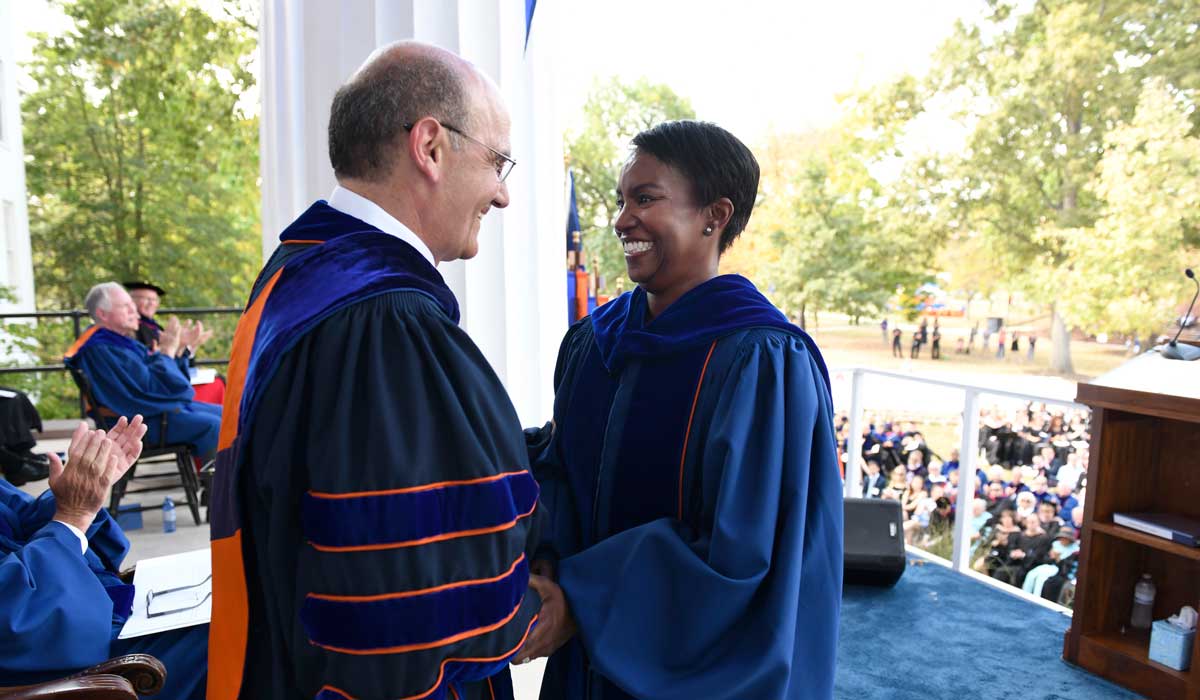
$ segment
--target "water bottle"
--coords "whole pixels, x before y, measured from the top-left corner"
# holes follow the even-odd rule
[[[1149,629],[1152,624],[1154,599],[1156,594],[1156,588],[1149,574],[1144,574],[1135,586],[1134,595],[1134,602],[1131,619],[1131,627],[1141,629]]]
[[[176,529],[176,514],[175,505],[170,497],[164,499],[163,508],[163,533],[173,533]]]

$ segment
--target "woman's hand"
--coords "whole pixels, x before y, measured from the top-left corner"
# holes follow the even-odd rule
[[[571,638],[576,633],[576,626],[561,588],[551,580],[532,573],[528,584],[541,596],[542,606],[538,616],[538,622],[522,648],[515,657],[518,663],[522,664],[536,658],[550,656]]]

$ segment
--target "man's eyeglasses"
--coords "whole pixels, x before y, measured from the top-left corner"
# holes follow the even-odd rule
[[[211,587],[199,601],[193,604],[157,611],[151,611],[151,607],[156,597],[198,588],[210,582],[212,577],[210,573],[205,579],[195,584],[172,588],[158,591],[150,590],[147,594],[146,603],[147,617],[152,618],[190,610],[200,607],[212,596]]]
[[[496,157],[494,158],[497,177],[500,182],[504,182],[515,166],[516,162],[513,158],[500,152],[483,142],[473,137],[457,127],[438,121],[443,127],[474,143],[483,147],[492,153]],[[410,131],[414,125],[413,123],[405,123],[402,128]]]

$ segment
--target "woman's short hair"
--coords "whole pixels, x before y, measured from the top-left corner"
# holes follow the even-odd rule
[[[758,163],[748,147],[728,131],[712,123],[692,120],[666,121],[638,134],[633,140],[633,145],[639,151],[653,156],[663,163],[674,168],[691,182],[694,199],[704,207],[726,196],[733,204],[734,211],[720,238],[719,250],[722,254],[746,227],[756,200],[760,171]]]

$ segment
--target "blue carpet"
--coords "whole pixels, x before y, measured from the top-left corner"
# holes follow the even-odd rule
[[[846,586],[843,597],[835,697],[850,700],[918,700],[972,698],[983,700],[1027,699],[1032,700],[1099,700],[1137,698],[1134,694],[1062,660],[1063,636],[1070,620],[1061,614],[1010,595],[933,562],[910,556],[908,570],[893,589]],[[970,679],[970,693],[963,693],[959,680],[965,672]]]

